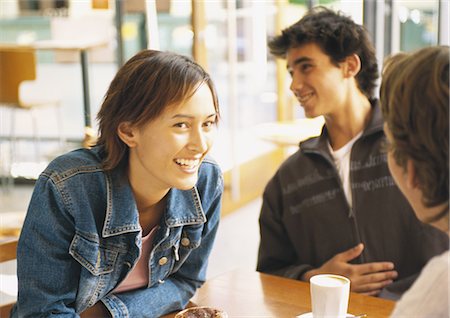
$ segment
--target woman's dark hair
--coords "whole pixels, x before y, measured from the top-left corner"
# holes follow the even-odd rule
[[[143,50],[130,59],[121,67],[112,81],[106,94],[102,105],[97,117],[99,124],[99,138],[96,145],[103,146],[107,156],[102,163],[105,170],[110,170],[122,164],[126,164],[128,157],[128,147],[119,137],[117,132],[120,122],[130,122],[137,127],[141,127],[147,123],[155,119],[168,107],[177,105],[190,98],[202,84],[206,84],[211,91],[216,112],[219,116],[219,107],[217,95],[213,82],[207,72],[199,65],[189,58],[175,53],[152,50]]]
[[[449,46],[436,46],[425,48],[410,54],[400,53],[387,59],[384,65],[380,90],[380,101],[385,121],[392,135],[391,149],[393,157],[397,164],[406,170],[407,161],[411,160],[414,166],[419,186],[423,194],[424,205],[428,207],[436,206],[448,202],[449,198],[449,56]],[[446,209],[441,216],[448,215],[449,211]]]
[[[313,43],[319,46],[325,54],[329,56],[332,63],[336,65],[352,54],[358,55],[361,61],[361,69],[356,76],[358,86],[365,96],[373,99],[379,75],[375,51],[374,47],[370,40],[369,35],[365,28],[340,12],[335,12],[330,9],[320,6],[313,8],[297,22],[289,27],[283,30],[281,35],[275,37],[270,40],[268,45],[271,53],[278,57],[285,58],[286,54],[289,49],[304,46],[302,45]]]

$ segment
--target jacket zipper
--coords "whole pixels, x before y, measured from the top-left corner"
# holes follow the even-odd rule
[[[335,163],[331,161],[328,157],[323,154],[322,152],[313,150],[308,150],[309,153],[313,153],[319,155],[327,161],[332,167],[336,178],[337,178],[338,182],[341,192],[344,197],[344,200],[348,208],[348,216],[349,220],[352,224],[356,238],[357,244],[363,243],[360,236],[359,229],[353,209],[347,201],[342,181],[337,171]],[[365,263],[364,250],[357,258],[361,264]],[[350,167],[349,169],[349,181],[352,185],[352,175]],[[350,163],[353,152],[353,148],[358,141],[358,139],[352,147],[352,150],[350,154]],[[353,190],[351,187],[352,197],[352,206],[354,206],[354,199]]]
[[[353,207],[355,207],[355,201],[354,197],[355,197],[353,189],[351,185],[353,184],[353,174],[351,168],[352,156],[354,147],[358,144],[358,142],[361,138],[365,138],[362,136],[355,141],[351,149],[350,156],[349,161],[350,159],[349,166],[349,179],[351,195],[352,206],[349,205],[349,218],[352,220],[355,232],[357,242],[359,243],[363,243],[360,234],[359,229]],[[361,265],[365,263],[364,250],[363,250],[359,256],[357,258]]]

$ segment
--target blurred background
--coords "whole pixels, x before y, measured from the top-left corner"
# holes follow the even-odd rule
[[[223,203],[224,226],[215,252],[233,256],[225,258],[212,258],[214,274],[232,261],[236,265],[236,257],[254,267],[258,238],[257,220],[262,192],[266,183],[284,159],[297,148],[299,141],[320,133],[322,119],[305,119],[302,110],[289,91],[289,76],[286,71],[285,61],[274,59],[267,50],[267,40],[302,17],[308,8],[321,5],[342,11],[367,28],[375,44],[380,66],[387,55],[400,51],[408,51],[432,45],[449,43],[449,0],[193,0],[0,0],[0,46],[22,45],[36,48],[36,80],[19,86],[24,98],[54,97],[59,100],[59,116],[53,107],[38,107],[31,112],[0,105],[0,238],[16,237],[19,232],[35,179],[52,158],[62,153],[82,146],[86,138],[95,136],[97,127],[95,117],[108,86],[119,67],[139,50],[150,48],[172,51],[190,56],[208,70],[217,87],[222,115],[218,137],[212,154],[223,168],[226,188]],[[6,81],[6,75],[1,74],[6,65],[0,65],[0,84]],[[239,245],[230,242],[230,234],[238,241]]]
[[[398,51],[407,51],[430,45],[448,42],[448,0],[339,0],[191,0],[1,0],[0,5],[0,43],[28,45],[44,40],[67,43],[98,42],[104,44],[86,49],[90,114],[94,135],[96,130],[95,116],[101,104],[103,96],[118,67],[138,51],[147,47],[172,51],[193,57],[209,71],[218,89],[222,115],[219,138],[215,145],[213,155],[224,169],[229,197],[223,209],[226,213],[258,197],[265,183],[288,153],[304,137],[319,132],[322,120],[305,121],[303,113],[288,89],[289,80],[284,61],[277,61],[268,53],[266,40],[299,19],[310,6],[322,5],[343,11],[368,29],[376,46],[380,65],[385,56]],[[58,95],[61,107],[61,116],[56,118],[54,109],[44,108],[33,111],[38,123],[34,131],[29,114],[4,107],[0,108],[0,154],[3,191],[22,183],[30,183],[55,155],[80,146],[86,132],[82,73],[80,69],[80,53],[76,50],[54,48],[37,50],[37,79],[30,85],[21,88],[23,94]],[[14,118],[14,134],[11,133]]]

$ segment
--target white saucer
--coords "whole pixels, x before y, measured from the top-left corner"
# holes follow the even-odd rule
[[[295,317],[298,318],[313,318],[312,312],[308,312],[308,313],[301,314]],[[346,317],[354,317],[354,315],[352,314],[347,313]]]

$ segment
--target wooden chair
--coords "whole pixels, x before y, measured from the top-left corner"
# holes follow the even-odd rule
[[[60,146],[64,141],[62,130],[62,124],[60,106],[59,100],[53,97],[33,96],[30,98],[24,99],[21,93],[21,85],[27,81],[35,81],[37,72],[36,57],[36,53],[34,48],[25,46],[0,45],[0,106],[11,108],[10,135],[9,133],[10,149],[8,161],[4,159],[1,161],[9,163],[9,167],[2,169],[7,171],[9,180],[6,184],[11,184],[11,165],[14,161],[14,149],[16,145],[15,112],[19,110],[27,111],[31,114],[33,134],[35,145],[35,156],[38,163],[40,160],[39,137],[37,130],[37,123],[34,111],[37,107],[48,106],[57,106],[58,114],[57,122],[59,130]]]
[[[10,239],[0,239],[0,263],[16,259],[16,254],[18,239],[16,238],[12,238]],[[3,303],[5,304],[0,304],[0,317],[9,317],[11,309],[15,303],[14,300],[13,302]]]

